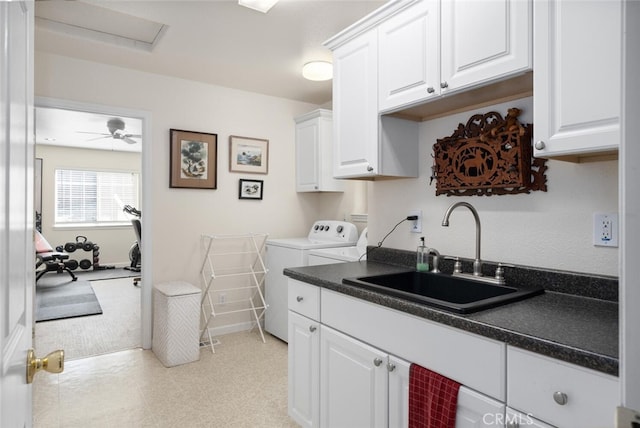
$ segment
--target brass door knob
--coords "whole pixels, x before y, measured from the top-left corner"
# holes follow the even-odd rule
[[[44,370],[50,373],[61,373],[64,369],[64,350],[57,350],[50,353],[45,357],[41,359],[35,357],[35,353],[33,349],[29,349],[27,357],[27,383],[31,384],[36,373],[41,370]]]

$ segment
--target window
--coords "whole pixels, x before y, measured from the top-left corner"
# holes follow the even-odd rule
[[[129,172],[113,172],[81,170],[55,169],[55,222],[56,226],[65,225],[108,225],[129,224],[131,217],[122,211],[124,205],[138,206],[139,173]]]

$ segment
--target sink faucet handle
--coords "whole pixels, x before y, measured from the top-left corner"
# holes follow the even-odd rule
[[[462,265],[460,260],[459,257],[447,256],[445,256],[445,259],[452,260],[454,260],[454,264],[453,271],[454,274],[458,273],[462,273]]]
[[[432,254],[432,268],[431,272],[434,273],[438,273],[440,272],[439,267],[439,260],[441,256],[438,250],[434,248],[429,248],[428,251],[429,254]]]
[[[515,265],[503,263],[498,263],[498,264],[495,271],[495,279],[501,282],[504,282],[504,267],[516,268],[515,267]]]

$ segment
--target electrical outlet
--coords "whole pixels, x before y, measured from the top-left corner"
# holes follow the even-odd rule
[[[422,233],[422,211],[420,210],[414,210],[409,212],[408,216],[416,216],[419,218],[416,220],[410,220],[409,222],[411,227],[410,232],[415,233]]]
[[[594,213],[593,230],[593,246],[618,247],[618,217],[617,213]]]
[[[219,304],[224,305],[226,302],[226,294],[222,293],[220,294],[219,295]]]

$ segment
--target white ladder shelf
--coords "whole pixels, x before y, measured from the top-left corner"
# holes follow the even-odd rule
[[[250,312],[252,322],[259,332],[264,344],[265,340],[261,322],[267,307],[262,288],[267,270],[263,260],[263,254],[268,234],[244,234],[242,235],[202,235],[202,242],[205,254],[201,268],[202,289],[201,310],[203,319],[200,337],[200,343],[207,337],[213,353],[215,353],[214,342],[211,332],[212,323],[218,316]]]

